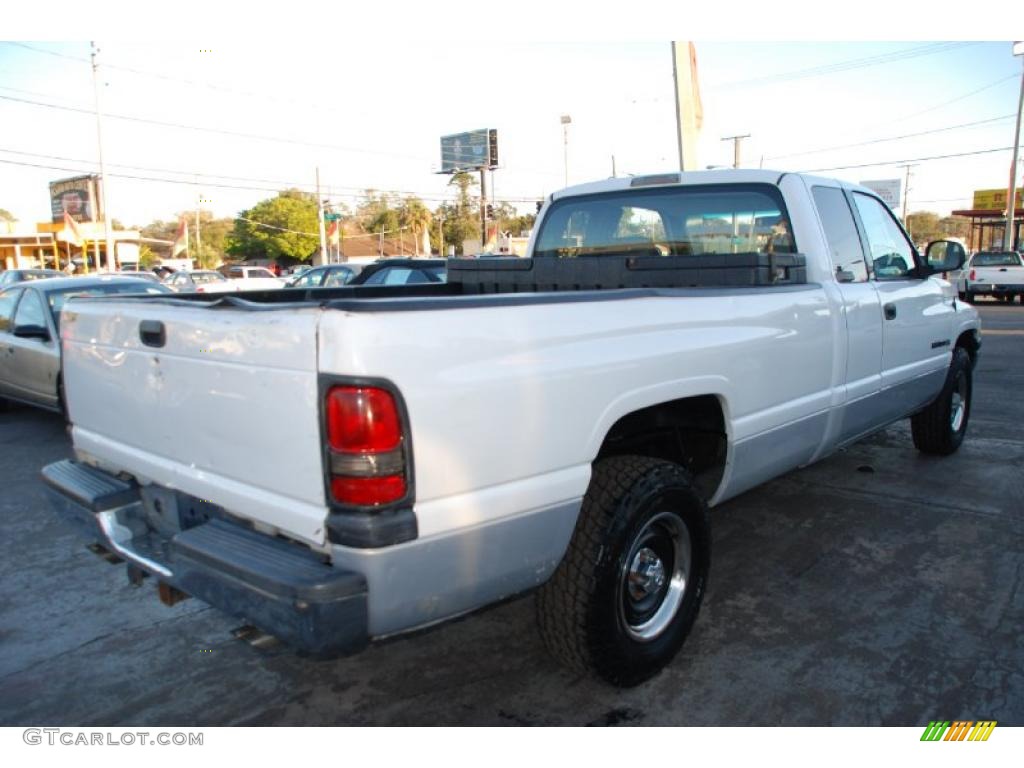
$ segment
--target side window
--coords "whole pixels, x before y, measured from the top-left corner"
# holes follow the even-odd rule
[[[327,275],[323,285],[326,287],[337,287],[345,285],[351,277],[351,272],[346,269],[332,269]]]
[[[316,287],[320,285],[320,281],[323,275],[322,271],[316,270],[308,271],[298,278],[295,284],[295,287]]]
[[[364,283],[368,285],[402,285],[408,283],[413,270],[402,267],[387,267],[371,275]]]
[[[12,326],[11,321],[18,299],[22,292],[20,288],[0,292],[0,332],[8,331]]]
[[[37,294],[32,290],[27,290],[18,306],[13,322],[13,326],[31,325],[47,327],[44,307],[42,305]]]
[[[896,279],[909,277],[915,266],[913,249],[902,230],[884,204],[872,197],[859,193],[854,193],[854,200],[864,226],[876,279]]]
[[[814,186],[811,191],[822,222],[834,270],[853,274],[853,282],[864,282],[868,279],[867,268],[861,243],[849,205],[843,191],[838,188],[819,186]]]

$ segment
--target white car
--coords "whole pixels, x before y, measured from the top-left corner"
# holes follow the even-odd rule
[[[269,270],[263,267],[253,266],[232,266],[227,269],[227,279],[238,286],[238,290],[257,290],[278,289],[284,287],[286,281],[278,278]]]
[[[973,369],[981,344],[979,317],[940,275],[963,265],[963,245],[939,240],[921,258],[887,205],[872,190],[837,180],[776,171],[728,170],[610,179],[555,192],[541,209],[524,259],[449,259],[446,282],[330,289],[328,297],[259,297],[226,306],[191,297],[84,300],[62,319],[66,390],[76,461],[58,462],[42,471],[60,515],[90,524],[95,541],[172,589],[200,598],[311,654],[353,653],[372,640],[422,628],[536,588],[540,634],[553,657],[619,685],[634,685],[652,676],[677,654],[695,621],[707,585],[712,537],[708,510],[772,478],[814,462],[896,421],[910,417],[913,443],[923,453],[948,456],[959,448],[969,426]]]
[[[234,282],[230,281],[218,272],[211,270],[181,270],[168,275],[162,283],[176,293],[221,293],[238,291],[239,287]]]

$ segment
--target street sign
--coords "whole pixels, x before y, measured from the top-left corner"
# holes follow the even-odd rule
[[[872,190],[892,209],[899,207],[901,203],[901,179],[890,179],[888,180],[881,180],[861,181],[860,184]]]
[[[338,213],[325,212],[324,217],[325,221],[337,221],[342,218],[342,214]]]

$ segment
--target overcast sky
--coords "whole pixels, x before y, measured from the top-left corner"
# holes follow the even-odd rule
[[[610,176],[613,156],[619,174],[657,172],[678,167],[670,42],[515,42],[501,34],[475,44],[428,32],[416,39],[390,40],[383,30],[355,35],[329,7],[318,18],[321,33],[338,24],[338,40],[158,42],[99,42],[110,213],[127,224],[143,224],[194,207],[200,195],[216,215],[233,215],[284,186],[313,185],[316,166],[331,198],[353,205],[364,188],[416,193],[432,207],[452,194],[439,170],[441,135],[481,128],[497,128],[502,167],[493,174],[494,195],[533,210],[530,202],[562,186],[564,178],[561,114],[571,114],[568,151],[570,184]],[[815,171],[855,181],[900,177],[899,163],[920,158],[1008,148],[1013,140],[1022,59],[1012,57],[1011,42],[704,42],[695,40],[705,119],[697,153],[700,167],[732,162],[732,145],[720,137],[750,133],[742,148],[743,166]],[[0,205],[29,223],[48,219],[48,181],[95,169],[97,145],[89,42],[38,42],[0,42]],[[910,209],[947,212],[969,206],[973,189],[1006,187],[1011,152],[1001,151],[919,162],[910,181]]]

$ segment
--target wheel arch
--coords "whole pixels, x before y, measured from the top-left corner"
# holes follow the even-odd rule
[[[633,399],[630,407],[620,407],[613,418],[608,418],[590,455],[594,462],[616,455],[635,455],[667,460],[685,467],[691,474],[705,499],[711,500],[723,485],[732,445],[728,401],[722,393],[711,391],[646,402],[642,399]]]
[[[976,366],[981,345],[980,332],[978,328],[968,328],[960,333],[955,342],[954,348],[964,348],[970,357],[972,365],[972,369]]]

